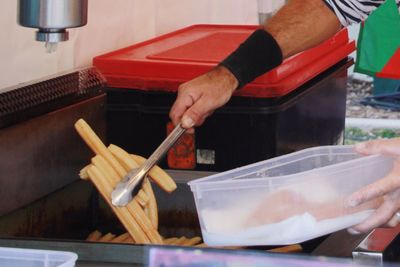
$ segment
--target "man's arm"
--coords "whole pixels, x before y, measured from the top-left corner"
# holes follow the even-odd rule
[[[266,31],[270,33],[277,43],[281,50],[284,58],[314,46],[329,38],[340,29],[340,25],[339,21],[335,15],[322,0],[290,0],[275,16],[268,21],[264,27]],[[222,66],[218,67],[207,73],[181,85],[178,92],[178,96],[170,112],[170,117],[175,124],[182,122],[183,127],[188,128],[195,126],[201,125],[208,116],[216,109],[227,103],[233,93],[240,83],[235,76],[226,68]]]
[[[265,30],[271,34],[278,43],[282,51],[283,57],[285,58],[315,46],[334,35],[341,27],[340,23],[336,16],[326,5],[322,0],[290,0],[288,4],[282,7],[276,15],[266,22],[264,26]]]

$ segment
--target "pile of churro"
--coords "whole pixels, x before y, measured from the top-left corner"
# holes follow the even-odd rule
[[[149,179],[165,191],[170,193],[176,189],[176,184],[172,178],[163,170],[159,166],[154,166],[149,172],[147,178],[144,179],[142,187],[132,201],[128,203],[125,207],[117,207],[111,204],[111,193],[119,181],[131,170],[138,167],[145,162],[146,159],[140,156],[130,154],[121,148],[112,144],[107,147],[104,144],[87,123],[82,118],[75,123],[75,128],[81,137],[96,155],[91,159],[91,163],[80,171],[80,177],[86,180],[90,180],[94,185],[113,211],[126,230],[126,233],[117,236],[111,232],[104,235],[98,231],[93,232],[87,237],[87,241],[141,244],[164,244],[188,246],[205,246],[201,242],[201,237],[178,237],[166,238],[162,237],[158,231],[158,212],[156,199],[152,188],[152,184]]]

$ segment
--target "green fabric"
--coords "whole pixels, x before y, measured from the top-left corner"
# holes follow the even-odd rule
[[[360,33],[357,46],[357,58],[355,67],[355,71],[367,74],[373,76],[378,72],[380,72],[400,46],[400,14],[395,0],[386,0],[383,4],[372,13],[360,28]]]

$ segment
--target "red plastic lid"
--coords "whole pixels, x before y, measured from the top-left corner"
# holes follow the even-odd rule
[[[192,79],[208,71],[214,67],[234,50],[258,27],[256,26],[228,25],[194,25],[141,43],[103,55],[94,58],[93,63],[104,74],[107,79],[109,86],[119,88],[128,88],[146,90],[176,91],[179,85],[184,82]],[[347,29],[343,29],[334,36],[318,46],[288,58],[278,67],[265,74],[235,93],[234,95],[254,97],[279,97],[289,93],[347,56],[356,49],[353,41],[349,41]]]

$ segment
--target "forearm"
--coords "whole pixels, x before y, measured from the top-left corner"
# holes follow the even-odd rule
[[[202,124],[206,117],[229,100],[234,90],[245,85],[264,73],[278,66],[284,58],[316,45],[327,39],[340,29],[340,24],[334,13],[320,0],[290,0],[265,26],[266,31],[257,30],[218,66],[208,73],[202,75],[180,86],[177,99],[171,109],[170,116],[175,124],[182,122],[183,128],[189,128]]]
[[[285,58],[302,51],[317,45],[332,36],[339,30],[341,26],[339,21],[335,14],[325,5],[322,0],[290,0],[287,4],[279,10],[277,14],[267,21],[264,27],[275,39],[281,48],[284,59]]]

